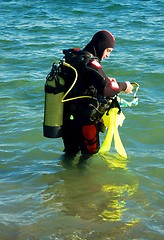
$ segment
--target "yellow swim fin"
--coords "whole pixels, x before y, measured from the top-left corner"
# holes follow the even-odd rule
[[[105,152],[110,151],[112,140],[114,132],[114,111],[111,111],[112,109],[109,111],[109,115],[106,115],[106,112],[103,116],[104,125],[108,128],[106,136],[102,145],[100,148],[99,152]]]
[[[118,130],[118,126],[122,126],[123,122],[125,118],[124,114],[122,112],[119,114],[117,114],[116,118],[116,122],[113,124],[115,124],[114,127],[114,145],[117,152],[118,154],[119,152],[119,155],[125,158],[127,158],[127,155],[122,143],[121,139],[120,138]]]
[[[108,129],[106,136],[102,145],[99,151],[100,153],[110,151],[111,146],[113,137],[114,137],[114,145],[116,150],[122,157],[127,158],[127,155],[120,138],[118,130],[118,126],[122,126],[123,122],[125,118],[124,114],[121,112],[122,113],[118,114],[119,109],[117,108],[111,108],[108,115],[105,113],[103,116],[103,120],[105,125]]]

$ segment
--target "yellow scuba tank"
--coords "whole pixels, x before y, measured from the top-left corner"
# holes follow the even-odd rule
[[[44,110],[44,114],[43,133],[44,137],[51,138],[58,138],[62,136],[63,113],[63,107],[64,103],[62,101],[64,94],[65,83],[64,79],[60,76],[59,71],[59,65],[58,65],[54,63],[52,66],[51,72],[48,75],[46,79],[45,88],[45,97]]]
[[[46,79],[45,88],[45,95],[44,114],[43,133],[44,137],[51,138],[57,138],[62,137],[63,114],[64,104],[65,102],[78,99],[85,98],[93,98],[90,96],[79,96],[71,98],[66,98],[66,97],[70,92],[74,86],[77,80],[78,76],[77,70],[71,65],[62,60],[57,64],[53,63],[51,71],[48,75]],[[70,88],[66,91],[65,86],[65,80],[63,79],[67,79],[67,72],[68,68],[73,71],[74,75],[74,79],[71,79],[71,84]]]

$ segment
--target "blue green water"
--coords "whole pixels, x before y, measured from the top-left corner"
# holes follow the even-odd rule
[[[0,4],[0,54],[1,76],[0,87],[0,125],[1,129],[0,158],[0,240],[45,240],[50,239],[67,240],[132,240],[163,239],[164,235],[163,207],[164,199],[163,171],[164,141],[163,121],[164,117],[163,103],[164,55],[163,51],[164,41],[164,24],[163,9],[164,5],[162,0],[106,1],[108,0],[52,1],[28,0],[16,1],[2,0]],[[121,138],[128,155],[128,159],[124,160],[117,156],[113,150],[113,154],[97,155],[93,156],[85,166],[77,167],[78,157],[71,163],[62,161],[63,147],[61,139],[47,139],[43,137],[42,132],[45,78],[49,71],[54,60],[58,61],[62,56],[62,49],[74,47],[84,47],[95,32],[102,29],[107,29],[115,35],[117,44],[109,59],[102,62],[104,68],[107,74],[114,77],[119,81],[135,81],[140,84],[139,97],[139,103],[137,107],[122,109],[126,118],[123,125],[119,130]],[[101,142],[106,134],[101,134]]]

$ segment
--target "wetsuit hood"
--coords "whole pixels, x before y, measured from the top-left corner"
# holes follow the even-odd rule
[[[105,30],[101,30],[94,34],[93,38],[91,40],[85,47],[83,50],[91,53],[95,56],[99,58],[101,60],[103,53],[106,48],[114,48],[115,40],[114,36],[108,31]]]

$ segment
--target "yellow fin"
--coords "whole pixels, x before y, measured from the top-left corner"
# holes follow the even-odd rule
[[[120,138],[118,130],[118,127],[115,123],[114,134],[114,145],[116,150],[119,155],[125,158],[127,158],[127,155],[122,143],[121,139]]]
[[[108,128],[106,136],[102,145],[99,151],[100,153],[110,151],[111,146],[113,137],[114,137],[114,144],[115,148],[119,155],[125,158],[127,158],[127,155],[122,143],[121,139],[120,138],[118,130],[118,126],[122,126],[123,122],[125,118],[124,114],[121,112],[122,113],[118,114],[119,109],[117,108],[111,108],[108,115],[106,115],[106,112],[103,116],[103,120],[106,127]]]
[[[106,127],[108,128],[106,136],[102,145],[100,148],[99,152],[105,152],[110,151],[111,146],[114,132],[114,122],[116,122],[116,117],[117,113],[116,115],[113,107],[112,110],[111,108],[108,115],[106,115],[106,112],[103,116],[103,120]],[[117,110],[118,112],[118,109]]]
[[[122,113],[117,114],[116,120],[117,126],[122,126],[125,119],[125,117],[122,111],[120,112]]]

